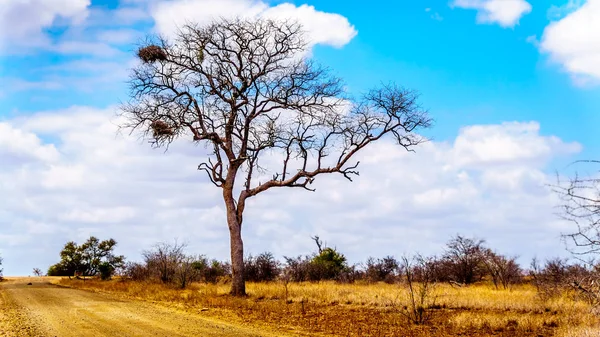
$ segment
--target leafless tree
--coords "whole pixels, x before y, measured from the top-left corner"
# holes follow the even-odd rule
[[[205,26],[187,24],[181,28],[175,38],[150,37],[137,52],[142,62],[132,70],[130,101],[121,107],[127,121],[121,126],[132,131],[138,129],[151,139],[153,146],[167,146],[180,136],[205,144],[211,153],[199,164],[198,169],[206,172],[211,182],[222,190],[230,236],[232,271],[232,295],[245,295],[243,240],[241,234],[244,212],[248,199],[272,188],[293,187],[310,190],[316,176],[337,172],[349,180],[358,173],[355,155],[370,144],[388,135],[393,137],[401,147],[410,150],[425,140],[415,132],[432,124],[428,114],[418,105],[416,92],[391,84],[370,91],[357,100],[345,94],[342,82],[325,68],[304,57],[308,47],[303,29],[298,23],[289,21],[222,19]]]
[[[507,257],[494,252],[490,249],[484,250],[483,261],[488,273],[491,277],[495,287],[497,290],[501,285],[504,289],[508,289],[513,284],[517,282],[521,279],[522,270],[516,261],[517,257]]]
[[[573,223],[576,225],[576,230],[571,233],[564,234],[563,237],[566,241],[568,250],[573,254],[581,255],[600,252],[600,177],[597,170],[596,175],[590,174],[582,177],[578,172],[567,182],[562,182],[559,178],[557,185],[553,186],[554,191],[558,194],[562,202],[560,206],[561,212],[559,215],[564,219]],[[599,165],[600,161],[588,160],[590,161],[578,161],[573,164],[581,165]]]
[[[175,242],[173,244],[162,242],[154,245],[153,249],[145,251],[142,253],[148,270],[151,276],[156,276],[162,283],[170,283],[174,281],[181,264],[185,257],[184,248],[185,250],[186,245]]]
[[[485,241],[481,239],[469,238],[459,235],[455,235],[447,244],[446,252],[443,257],[449,264],[449,271],[454,281],[464,284],[471,284],[481,279],[485,275],[484,256],[485,249],[484,245]]]
[[[38,277],[44,276],[43,275],[43,273],[40,268],[34,268],[33,270],[33,274]]]

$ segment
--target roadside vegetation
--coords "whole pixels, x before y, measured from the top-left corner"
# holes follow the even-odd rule
[[[600,320],[597,314],[598,303],[593,283],[585,283],[599,274],[592,264],[574,263],[558,258],[542,262],[536,261],[526,268],[519,266],[514,257],[507,257],[491,250],[483,240],[458,235],[448,240],[444,255],[437,257],[414,256],[371,258],[358,265],[349,265],[344,255],[336,249],[327,246],[317,237],[312,238],[318,246],[314,253],[305,256],[285,257],[283,262],[277,260],[269,252],[245,258],[248,286],[248,297],[238,297],[229,295],[231,277],[229,264],[202,256],[187,255],[185,245],[177,243],[160,243],[145,251],[141,262],[129,262],[109,281],[103,281],[98,277],[86,280],[65,278],[56,282],[65,286],[115,294],[125,298],[150,301],[244,324],[276,326],[289,331],[342,336],[587,336],[600,328]]]

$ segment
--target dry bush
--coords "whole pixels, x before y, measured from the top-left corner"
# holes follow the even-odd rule
[[[150,278],[156,278],[163,283],[172,283],[175,279],[179,267],[185,257],[184,250],[186,246],[185,244],[179,244],[176,242],[172,244],[163,242],[155,244],[151,250],[147,250],[142,253],[144,258],[146,267],[148,270]]]
[[[364,273],[364,277],[367,281],[372,282],[378,282],[393,283],[397,282],[400,275],[400,264],[393,256],[388,256],[381,259],[375,259],[371,257],[367,259]]]
[[[125,267],[125,270],[124,274],[125,278],[130,279],[134,281],[145,281],[150,279],[150,272],[147,267],[143,264],[135,262],[128,262]]]
[[[430,321],[436,302],[435,288],[436,284],[434,277],[433,261],[418,255],[410,259],[407,256],[402,258],[400,267],[403,273],[405,282],[408,289],[408,304],[403,306],[401,313],[411,322],[415,324],[424,324]]]
[[[487,250],[484,255],[483,262],[491,278],[494,285],[497,289],[501,285],[504,289],[508,289],[513,284],[521,282],[522,278],[522,270],[516,261],[516,257],[507,257],[491,251],[492,250]]]
[[[251,255],[246,258],[244,265],[245,277],[246,281],[253,282],[268,282],[273,281],[280,275],[280,268],[279,263],[270,252],[266,252],[254,257]]]
[[[569,264],[568,260],[559,258],[548,259],[542,266],[538,260],[534,258],[531,263],[531,267],[529,273],[531,277],[532,283],[536,287],[539,298],[544,301],[560,296],[570,289],[580,290],[577,286],[583,286],[588,282],[592,282],[596,279],[594,276],[595,274],[582,265],[578,264]]]

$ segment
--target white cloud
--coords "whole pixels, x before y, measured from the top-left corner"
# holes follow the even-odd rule
[[[10,164],[11,160],[24,160],[29,159],[44,162],[53,162],[59,159],[59,154],[56,148],[51,144],[43,144],[36,134],[13,127],[10,123],[0,122],[0,156],[3,165]]]
[[[246,252],[255,254],[267,250],[279,257],[308,253],[314,249],[310,236],[317,234],[342,251],[354,262],[373,256],[411,252],[438,253],[449,236],[459,233],[487,238],[492,247],[508,254],[547,256],[557,254],[558,235],[569,228],[553,214],[557,200],[545,185],[555,179],[544,172],[549,161],[558,156],[577,152],[581,146],[550,136],[541,136],[538,123],[513,123],[464,127],[453,142],[431,142],[423,144],[415,153],[408,153],[389,141],[380,141],[361,155],[360,176],[352,183],[339,176],[320,177],[315,181],[316,193],[293,189],[271,190],[249,201],[244,226]],[[196,167],[206,150],[186,140],[177,141],[167,152],[152,149],[137,137],[117,136],[114,108],[100,110],[82,107],[74,107],[66,110],[45,112],[0,122],[0,162],[4,163],[17,155],[28,160],[0,166],[0,242],[7,274],[27,273],[34,267],[44,267],[57,261],[60,248],[68,240],[83,241],[90,235],[115,238],[119,243],[119,252],[137,260],[141,251],[157,241],[177,239],[190,242],[190,252],[207,254],[222,259],[228,258],[228,234],[220,193]]]
[[[513,27],[518,24],[520,19],[525,15],[531,12],[532,8],[531,4],[524,0],[454,0],[451,6],[467,9],[473,9],[477,10],[477,23],[496,23],[503,27]]]
[[[271,7],[266,2],[259,0],[177,0],[173,1],[156,2],[151,8],[151,13],[155,21],[157,31],[162,34],[171,35],[175,33],[178,27],[187,21],[205,24],[221,17],[259,17],[285,19],[294,19],[301,23],[307,31],[312,44],[322,44],[340,47],[348,43],[357,33],[355,29],[346,18],[338,14],[319,11],[312,6],[306,5],[296,6],[289,3],[284,3]]]
[[[463,128],[454,143],[453,151],[455,163],[460,167],[466,167],[497,166],[506,164],[511,165],[520,162],[534,161],[543,164],[557,154],[577,152],[581,150],[579,144],[566,144],[556,137],[544,137],[539,135],[540,125],[536,122],[522,123],[512,122],[499,125],[477,125]]]
[[[561,64],[567,72],[573,76],[575,80],[581,83],[591,80],[600,80],[600,19],[600,0],[588,0],[586,3],[576,8],[571,7],[568,15],[561,19],[550,23],[544,30],[540,45],[540,51],[544,53],[548,53],[551,59],[556,62]]]
[[[20,45],[34,46],[47,43],[48,41],[43,33],[43,29],[51,27],[61,19],[71,24],[77,24],[82,22],[88,15],[88,8],[91,4],[91,0],[56,0],[52,1],[40,0],[0,0],[0,48],[9,43]]]

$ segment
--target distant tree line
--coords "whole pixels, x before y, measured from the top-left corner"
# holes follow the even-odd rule
[[[343,253],[323,243],[319,237],[313,237],[318,249],[307,256],[285,257],[283,262],[276,259],[272,253],[265,252],[255,256],[247,256],[244,260],[245,280],[253,282],[269,282],[279,280],[286,282],[315,282],[327,280],[348,283],[356,282],[377,283],[405,283],[420,290],[414,292],[430,292],[433,285],[442,282],[461,287],[488,280],[498,289],[509,289],[513,284],[528,282],[534,284],[542,300],[558,296],[566,290],[573,290],[594,304],[600,304],[598,277],[600,270],[594,263],[569,263],[567,259],[554,258],[541,263],[535,258],[527,271],[517,264],[516,257],[505,256],[487,247],[484,240],[456,235],[447,242],[444,253],[439,256],[424,257],[419,255],[411,258],[405,256],[398,260],[392,256],[380,258],[369,257],[365,263],[349,265]],[[60,253],[61,261],[48,269],[48,276],[97,276],[105,280],[110,279],[116,272],[124,280],[157,282],[183,288],[194,282],[214,283],[231,281],[231,265],[203,255],[191,255],[186,252],[186,243],[158,243],[142,253],[143,261],[125,263],[125,257],[113,254],[117,242],[112,239],[101,241],[91,236],[84,244],[78,245],[74,242],[68,242]],[[422,313],[416,309],[410,314],[416,320],[423,320]],[[420,306],[416,302],[414,308]]]

